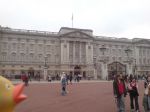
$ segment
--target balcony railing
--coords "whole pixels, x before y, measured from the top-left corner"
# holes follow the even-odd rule
[[[54,35],[58,34],[58,32],[54,32],[42,31],[32,30],[18,29],[14,29],[7,27],[1,27],[1,31],[3,31],[13,33],[19,33],[32,34],[38,34],[47,35],[56,34]]]

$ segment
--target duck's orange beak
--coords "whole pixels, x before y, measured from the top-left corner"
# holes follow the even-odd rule
[[[22,94],[22,93],[24,86],[24,84],[18,84],[20,85],[16,85],[14,89],[13,96],[13,98],[16,104],[17,104],[26,99],[28,97]]]

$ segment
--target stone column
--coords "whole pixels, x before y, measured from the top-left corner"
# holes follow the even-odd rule
[[[132,74],[132,65],[128,63],[126,64],[127,68],[127,73],[128,75]]]
[[[45,67],[43,72],[44,74],[44,80],[46,80],[47,76],[47,68]]]
[[[81,47],[81,42],[78,44],[80,45],[79,50],[80,54],[79,52],[79,63],[83,62],[80,60],[82,60],[81,57],[81,50],[82,52]]]
[[[69,64],[69,41],[67,41],[66,44],[67,45],[66,52],[66,56],[65,54],[67,64]]]
[[[61,49],[61,65],[64,61],[63,56],[64,48],[63,50],[64,45],[63,47],[64,43],[63,45],[64,40],[61,40],[61,44],[60,42],[61,46],[60,45]]]
[[[108,73],[107,68],[107,64],[103,62],[101,63],[102,71],[102,78],[103,80],[107,80],[108,79],[108,75],[107,71]]]
[[[73,41],[73,63],[75,63],[75,41]]]

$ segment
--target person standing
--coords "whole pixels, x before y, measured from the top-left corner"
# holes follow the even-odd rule
[[[113,83],[114,96],[115,96],[117,103],[116,101],[117,105],[117,112],[125,112],[125,101],[124,97],[126,97],[127,93],[125,83],[123,78],[122,75],[117,75],[114,80]]]
[[[69,75],[70,84],[72,84],[72,81],[73,77],[71,72]]]
[[[134,112],[134,101],[135,103],[135,108],[136,112],[139,112],[139,108],[138,97],[139,96],[138,89],[138,85],[135,78],[131,79],[131,81],[128,86],[128,90],[130,98],[130,102],[131,112]]]
[[[23,72],[21,76],[22,81],[24,82],[25,86],[28,86],[28,75],[27,74]]]
[[[48,82],[51,82],[52,80],[50,73],[48,76]]]
[[[143,75],[144,83],[144,88],[146,89],[149,83],[148,78],[148,76],[147,75]]]
[[[150,112],[150,85],[148,85],[148,86],[145,90],[145,92],[143,98],[143,103],[144,111],[146,112]]]
[[[64,71],[61,77],[61,85],[62,89],[61,87],[62,91],[61,89],[62,92],[61,93],[63,96],[67,94],[66,90],[67,82],[66,77],[66,73],[65,75]]]
[[[32,74],[28,73],[28,79],[31,83],[31,75]]]
[[[66,74],[66,78],[67,84],[68,86],[69,78],[69,74]]]
[[[57,73],[56,78],[56,80],[59,80],[59,75]]]
[[[38,78],[39,83],[41,78],[41,77],[39,72],[38,72],[37,76]]]
[[[23,76],[23,81],[25,84],[25,86],[28,86],[29,85],[28,80],[28,75],[24,73]]]
[[[150,82],[150,76],[145,76],[144,79],[144,84],[145,90],[147,88]]]

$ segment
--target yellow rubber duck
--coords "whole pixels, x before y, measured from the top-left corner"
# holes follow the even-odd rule
[[[23,88],[24,88],[24,84],[19,84],[15,86],[7,79],[1,76],[0,77],[0,112],[14,112],[14,109],[16,105],[27,98],[26,96],[22,94]]]

